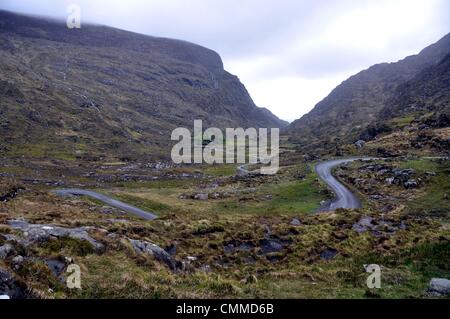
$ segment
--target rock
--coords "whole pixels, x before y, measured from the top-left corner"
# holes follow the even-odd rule
[[[429,284],[428,291],[433,294],[439,296],[441,296],[450,295],[450,280],[441,278],[432,278]]]
[[[24,257],[20,255],[15,257],[12,260],[13,264],[19,265],[19,264],[23,263],[24,259]]]
[[[8,256],[13,250],[13,246],[9,244],[4,244],[6,245],[0,246],[0,260],[6,259]]]
[[[321,253],[320,258],[326,260],[330,260],[334,258],[338,253],[339,252],[335,249],[331,248],[327,248],[326,250]]]
[[[408,189],[413,189],[419,187],[419,183],[415,180],[408,180],[408,181],[404,183],[404,187]]]
[[[123,219],[107,219],[106,221],[110,223],[120,223],[125,224],[130,222],[129,220]]]
[[[227,253],[231,253],[235,251],[236,249],[234,245],[230,243],[230,244],[225,245],[224,247],[224,251],[227,255]]]
[[[212,271],[212,270],[211,266],[207,265],[204,265],[200,267],[199,270],[205,273],[211,273]]]
[[[176,270],[176,261],[165,250],[158,246],[152,243],[144,241],[129,239],[129,240],[133,247],[136,252],[140,254],[147,254],[153,256],[157,260],[164,263],[172,270]]]
[[[25,290],[25,288],[20,284],[8,273],[4,270],[0,269],[0,296],[3,296],[4,299],[22,299],[26,297]],[[8,298],[5,297],[7,296]]]
[[[395,181],[395,178],[393,177],[389,178],[388,179],[387,177],[386,182],[388,185],[393,185]]]
[[[45,263],[52,273],[56,278],[60,278],[64,271],[66,267],[66,265],[65,263],[58,260],[50,259],[51,260],[46,260]]]
[[[253,243],[249,242],[243,242],[245,243],[241,243],[238,247],[238,250],[243,251],[247,251],[251,250],[255,247]]]
[[[172,244],[165,249],[168,254],[172,256],[175,256],[177,252],[177,246],[176,244]]]
[[[249,251],[255,248],[255,246],[252,242],[246,241],[248,242],[241,242],[234,240],[233,240],[224,244],[224,252],[227,253],[232,253],[236,251]]]
[[[194,256],[188,256],[187,259],[189,262],[192,262],[197,260],[198,258]]]
[[[363,217],[356,223],[352,226],[352,229],[358,233],[360,234],[369,230],[372,230],[374,227],[373,222],[373,218],[369,217]]]
[[[300,226],[301,224],[300,220],[299,220],[295,218],[290,222],[290,225],[295,226]]]
[[[220,193],[216,192],[212,194],[211,197],[213,199],[220,199],[221,195]]]
[[[83,108],[93,108],[98,109],[102,106],[100,104],[96,102],[84,95],[82,95],[83,100],[80,104],[80,107]]]
[[[385,175],[390,173],[391,171],[390,169],[386,168],[387,169],[382,169],[377,172],[378,175]]]
[[[195,194],[194,197],[195,200],[206,201],[207,201],[209,197],[208,194],[202,193],[198,193],[200,194]]]
[[[393,171],[394,177],[398,180],[402,182],[404,182],[410,179],[411,177],[411,175],[415,174],[415,170],[413,169],[407,169],[403,170],[399,169],[394,169]]]
[[[426,120],[425,123],[426,124],[432,127],[437,128],[441,128],[450,126],[450,116],[444,113],[442,114],[440,114],[439,117],[436,118],[436,116]]]
[[[20,191],[24,190],[23,188],[19,187],[14,187],[4,194],[0,194],[0,202],[8,202],[8,201],[13,199],[17,196]]]
[[[261,252],[264,254],[274,253],[275,252],[279,252],[283,250],[284,249],[284,245],[280,242],[276,240],[273,240],[265,239],[260,241]]]
[[[23,220],[11,220],[7,222],[13,229],[22,230],[25,239],[18,240],[22,245],[27,246],[32,244],[39,243],[49,240],[52,238],[58,238],[69,237],[75,239],[81,240],[85,240],[91,244],[97,251],[103,251],[104,247],[103,245],[92,238],[86,231],[92,228],[87,227],[75,228],[67,228],[51,225],[30,224]]]
[[[431,176],[436,176],[436,173],[432,171],[428,171],[427,173],[426,171],[426,175]]]
[[[365,145],[366,142],[363,140],[357,140],[359,141],[355,142],[355,146],[359,148],[360,149],[362,149]]]
[[[102,206],[100,209],[100,213],[105,214],[113,214],[115,211],[115,209],[111,207],[107,206]]]

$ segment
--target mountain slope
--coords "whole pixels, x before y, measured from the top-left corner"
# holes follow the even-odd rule
[[[334,90],[309,113],[291,124],[287,131],[292,141],[299,143],[303,147],[318,147],[331,143],[335,143],[341,140],[348,142],[358,138],[359,134],[371,123],[377,120],[379,113],[396,93],[399,86],[412,79],[422,71],[439,63],[450,51],[450,34],[439,41],[423,50],[417,55],[408,57],[396,63],[386,63],[376,65],[353,76],[345,81]]]
[[[394,117],[410,115],[419,120],[423,115],[435,115],[440,116],[443,114],[450,115],[450,52],[444,59],[437,64],[424,70],[409,81],[399,86],[395,95],[388,101],[386,106],[380,111],[380,120],[387,120]]]
[[[178,127],[192,128],[194,119],[204,119],[204,126],[229,127],[282,127],[287,124],[264,109],[256,107],[247,91],[238,78],[225,71],[220,56],[213,51],[188,42],[146,36],[102,26],[83,25],[81,29],[69,29],[61,22],[26,16],[0,11],[0,149],[11,155],[74,157],[98,157],[121,154],[129,156],[168,156],[171,129]]]
[[[439,154],[447,156],[450,154],[450,53],[442,61],[422,71],[412,79],[399,86],[392,98],[387,101],[385,107],[381,110],[377,120],[361,133],[360,138],[368,142],[365,148],[372,148],[383,154],[399,155],[404,154],[425,154],[434,155]]]

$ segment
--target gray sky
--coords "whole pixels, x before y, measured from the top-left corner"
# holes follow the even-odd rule
[[[226,69],[239,77],[246,86],[258,106],[266,107],[281,118],[291,121],[297,119],[310,110],[335,87],[351,75],[380,62],[394,62],[409,55],[415,54],[428,45],[435,42],[450,31],[450,1],[445,0],[256,0],[57,0],[0,0],[0,8],[13,11],[65,18],[67,5],[74,3],[82,8],[82,21],[99,23],[150,35],[177,38],[197,43],[215,50],[222,56]]]

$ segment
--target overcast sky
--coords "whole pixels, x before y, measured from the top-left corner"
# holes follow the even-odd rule
[[[266,107],[281,118],[291,121],[297,119],[310,110],[334,88],[351,75],[374,64],[381,62],[393,62],[418,52],[429,44],[434,43],[450,31],[450,1],[445,0],[210,0],[41,0],[0,0],[0,8],[20,12],[65,18],[67,5],[74,3],[82,8],[82,21],[99,23],[150,35],[183,39],[214,49],[222,56],[226,69],[240,78],[258,106]]]

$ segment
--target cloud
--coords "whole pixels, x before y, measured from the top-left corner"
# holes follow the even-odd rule
[[[145,34],[182,39],[203,45],[215,50],[221,55],[228,70],[239,76],[258,105],[266,107],[284,119],[294,120],[307,112],[336,86],[349,76],[376,63],[396,61],[408,55],[415,54],[447,33],[450,25],[450,2],[446,0],[343,0],[339,1],[287,0],[132,0],[125,1],[113,0],[106,1],[94,0],[1,0],[0,7],[9,10],[65,18],[67,5],[73,2],[79,4],[82,9],[83,21],[95,22]]]

